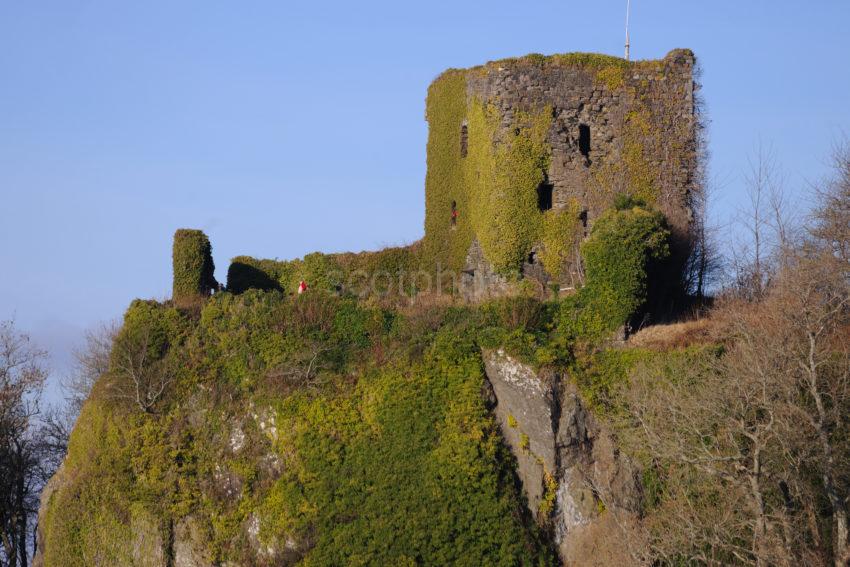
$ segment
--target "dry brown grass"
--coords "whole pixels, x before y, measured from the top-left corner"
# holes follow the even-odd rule
[[[645,327],[630,337],[627,344],[631,347],[649,348],[655,350],[667,350],[686,347],[696,344],[715,342],[721,334],[719,330],[723,326],[720,318],[709,315],[698,319],[668,324],[662,324]]]

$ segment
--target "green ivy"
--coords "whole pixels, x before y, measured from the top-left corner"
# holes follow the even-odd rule
[[[417,245],[402,247],[392,247],[373,252],[333,254],[313,253],[298,259],[286,261],[261,259],[244,256],[234,257],[228,270],[227,290],[233,293],[242,293],[250,289],[283,291],[290,294],[295,292],[303,279],[311,290],[317,290],[348,293],[362,298],[372,295],[409,295],[429,286],[434,281],[430,273],[419,271],[419,249]]]
[[[207,296],[218,286],[214,276],[214,265],[211,253],[211,245],[206,235],[201,230],[179,229],[174,233],[173,250],[173,299],[177,302],[185,301]]]
[[[541,244],[542,248],[539,254],[541,262],[548,273],[560,281],[565,281],[569,267],[574,266],[577,260],[578,246],[583,236],[583,231],[580,220],[581,207],[576,199],[571,199],[564,209],[552,209],[544,213]]]
[[[479,241],[485,256],[498,272],[511,276],[518,276],[521,265],[533,245],[540,237],[543,216],[537,206],[537,187],[544,181],[549,165],[550,150],[545,141],[552,117],[551,107],[544,107],[535,112],[516,112],[507,137],[498,144],[494,144],[502,120],[498,109],[492,105],[485,105],[475,98],[469,110],[469,153],[465,163],[465,176],[473,230]]]
[[[97,383],[73,433],[61,483],[48,502],[43,524],[47,565],[129,564],[137,536],[153,548],[168,542],[181,519],[192,517],[210,561],[246,564],[256,560],[243,535],[250,514],[260,514],[262,541],[312,541],[302,552],[309,564],[395,563],[551,564],[553,555],[540,531],[519,514],[522,504],[496,424],[480,396],[484,373],[477,333],[486,325],[512,324],[536,333],[541,325],[540,305],[494,308],[490,315],[473,308],[437,310],[444,322],[428,335],[419,330],[398,334],[396,328],[416,329],[417,323],[401,312],[386,312],[359,301],[320,291],[293,297],[277,291],[248,290],[241,294],[218,293],[204,303],[199,318],[157,301],[135,301],[128,310],[116,345],[134,336],[150,337],[151,359],[170,359],[180,371],[154,414],[146,414],[112,395],[116,374],[110,372]],[[317,353],[316,373],[309,383],[289,383],[286,370],[300,367]],[[239,423],[247,440],[239,455],[229,451],[232,424]],[[261,429],[254,413],[276,421],[277,438]],[[216,479],[226,474],[237,492],[223,496]],[[280,476],[271,475],[266,468],[271,455],[281,463]],[[425,348],[414,353],[406,348],[416,336]]]
[[[473,211],[470,196],[465,184],[464,163],[469,157],[463,158],[461,154],[461,129],[467,117],[466,72],[452,69],[442,74],[430,85],[426,102],[426,115],[429,125],[427,148],[427,159],[428,165],[425,184],[425,232],[423,266],[426,270],[444,269],[459,272],[463,267],[466,255],[473,238],[472,217]],[[458,213],[456,224],[452,226],[451,211],[454,200]],[[475,136],[470,130],[469,141],[474,144]]]
[[[597,341],[627,322],[645,306],[649,298],[650,282],[663,274],[662,265],[669,256],[669,234],[662,214],[638,206],[623,210],[611,209],[598,218],[593,227],[590,236],[581,246],[586,282],[579,293],[566,299],[562,304],[561,330],[571,336]]]

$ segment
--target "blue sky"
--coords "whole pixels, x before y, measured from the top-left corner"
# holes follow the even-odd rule
[[[133,297],[166,297],[170,290],[170,239],[176,227],[201,227],[211,236],[219,280],[224,280],[229,258],[239,254],[290,259],[312,251],[360,250],[413,241],[422,236],[426,127],[423,101],[429,82],[446,67],[464,67],[507,56],[578,51],[622,54],[625,1],[264,2],[182,1],[121,2],[78,0],[19,2],[9,0],[0,6],[0,320],[12,316],[53,354],[54,371],[63,373],[70,347],[86,327],[119,315]],[[658,58],[674,47],[691,47],[700,59],[709,114],[712,173],[724,182],[713,205],[714,218],[724,223],[741,199],[747,158],[759,141],[773,146],[790,190],[797,192],[804,207],[806,186],[826,174],[831,145],[850,130],[847,24],[850,20],[850,2],[844,1],[633,1],[632,58]]]

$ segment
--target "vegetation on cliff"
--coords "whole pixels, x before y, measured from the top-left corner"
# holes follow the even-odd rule
[[[79,418],[56,490],[48,497],[42,524],[46,564],[129,563],[140,538],[173,554],[174,534],[190,522],[209,560],[246,563],[301,559],[315,565],[375,563],[430,564],[547,564],[554,560],[546,536],[525,510],[507,451],[483,397],[482,348],[504,347],[537,365],[572,365],[576,328],[559,314],[569,304],[516,297],[476,306],[454,304],[438,297],[382,307],[349,294],[324,291],[321,286],[304,295],[288,295],[276,289],[216,294],[199,307],[136,300],[129,308],[113,348],[108,372],[98,381]],[[597,259],[589,278],[589,289],[602,288],[617,270],[643,271],[667,238],[662,226],[645,223],[646,213],[637,208],[601,221],[587,252],[614,245],[617,269]],[[633,285],[628,296],[609,296],[603,308],[622,302],[614,312],[626,316],[641,305],[645,288]],[[294,271],[325,262],[328,257],[309,257],[302,263],[286,266]],[[609,331],[623,321],[603,320]],[[641,237],[622,240],[622,231]],[[588,298],[586,310],[599,308]]]

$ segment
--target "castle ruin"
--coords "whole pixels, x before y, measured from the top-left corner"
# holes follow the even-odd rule
[[[673,259],[682,267],[691,247],[691,198],[695,188],[699,120],[695,100],[695,57],[690,50],[676,49],[660,60],[631,62],[618,58],[594,54],[534,55],[488,63],[476,68],[445,71],[429,87],[426,115],[429,127],[424,253],[446,269],[461,273],[460,289],[470,300],[503,293],[513,282],[526,280],[543,289],[556,285],[563,289],[580,286],[582,278],[578,246],[599,215],[623,195],[662,211],[672,232]]]

